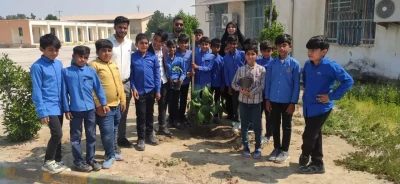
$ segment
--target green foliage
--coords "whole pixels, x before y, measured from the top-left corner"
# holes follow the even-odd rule
[[[183,13],[185,12],[181,9],[175,16],[178,16],[183,18],[184,22],[184,30],[183,32],[188,35],[191,41],[193,41],[191,35],[195,33],[194,32],[200,25],[199,21],[198,20],[195,15],[191,15],[188,13]]]
[[[58,20],[58,17],[54,15],[50,14],[48,14],[45,18],[45,20]]]
[[[327,134],[334,134],[342,136],[351,143],[361,148],[362,150],[351,154],[346,158],[337,162],[351,169],[365,171],[380,175],[385,175],[389,179],[398,183],[400,182],[400,167],[397,166],[400,165],[400,108],[399,87],[391,84],[363,84],[357,83],[344,97],[342,100],[336,102],[339,109],[333,111],[323,128],[323,132]]]
[[[216,103],[214,103],[213,98],[213,96],[211,92],[211,87],[209,86],[205,86],[205,87],[199,90],[194,91],[191,96],[191,100],[188,104],[189,112],[189,120],[193,123],[209,125],[212,121],[215,114],[217,114],[222,115],[223,109],[222,102],[220,101]]]
[[[259,40],[268,40],[272,42],[274,42],[277,36],[283,34],[285,29],[283,25],[277,21],[278,15],[279,17],[279,12],[277,11],[275,3],[273,3],[273,9],[271,22],[271,26],[272,27],[268,28],[269,24],[270,11],[271,7],[270,5],[265,8],[264,13],[265,19],[265,23],[264,27],[261,32],[259,38]],[[276,57],[278,57],[278,53],[276,52],[274,52],[272,56],[275,58]]]
[[[30,17],[28,17],[24,14],[17,14],[15,15],[7,15],[5,19],[8,20],[13,20],[26,19]]]
[[[3,54],[3,56],[0,60],[0,102],[4,115],[2,124],[4,125],[7,138],[12,141],[24,141],[29,140],[34,137],[41,128],[41,124],[38,117],[35,112],[35,108],[33,103],[31,94],[32,88],[31,78],[28,71],[27,73],[21,66],[16,65],[7,55]]]

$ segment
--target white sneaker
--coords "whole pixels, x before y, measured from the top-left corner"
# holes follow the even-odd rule
[[[65,165],[63,161],[59,161],[61,162],[56,162],[56,164],[57,164],[65,170],[67,171],[71,171],[71,169],[67,166]]]
[[[42,170],[50,173],[53,174],[59,173],[63,171],[64,169],[53,160],[51,161],[49,160],[44,163],[44,164],[41,168]]]
[[[262,136],[261,140],[261,144],[264,144],[272,142],[271,141],[271,137]]]
[[[235,122],[233,126],[232,131],[236,132],[240,132],[239,131],[241,127],[241,123],[239,122]]]

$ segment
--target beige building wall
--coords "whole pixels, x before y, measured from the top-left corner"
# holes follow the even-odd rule
[[[31,44],[30,30],[29,21],[27,20],[15,20],[11,21],[7,20],[0,20],[0,28],[1,26],[0,33],[0,45],[9,46],[13,45],[14,44]],[[22,28],[22,36],[19,35],[19,28]]]
[[[195,13],[196,17],[198,20],[200,24],[199,28],[203,30],[205,36],[209,36],[210,35],[210,31],[209,26],[210,28],[209,22],[206,22],[206,15],[205,13],[209,10],[207,6],[196,6],[195,9]],[[200,4],[198,3],[205,1],[203,0],[195,0],[195,4]]]
[[[245,35],[246,35],[244,27],[245,25],[245,16],[244,11],[245,7],[244,6],[244,2],[238,1],[240,2],[232,2],[228,3],[228,14],[238,14],[239,18],[239,25],[240,29],[244,36]],[[204,16],[204,13],[203,14]]]

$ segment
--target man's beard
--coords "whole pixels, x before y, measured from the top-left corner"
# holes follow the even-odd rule
[[[180,29],[175,29],[176,34],[177,33],[180,33],[184,30]]]
[[[124,33],[117,33],[116,36],[118,36],[119,38],[123,38],[127,35]]]

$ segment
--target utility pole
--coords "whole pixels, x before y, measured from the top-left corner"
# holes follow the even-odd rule
[[[55,12],[58,12],[58,16],[59,14],[58,19],[59,21],[61,18],[61,12],[64,12],[60,10],[59,10]]]
[[[137,7],[137,10],[139,14],[140,12],[140,5],[135,6]]]

